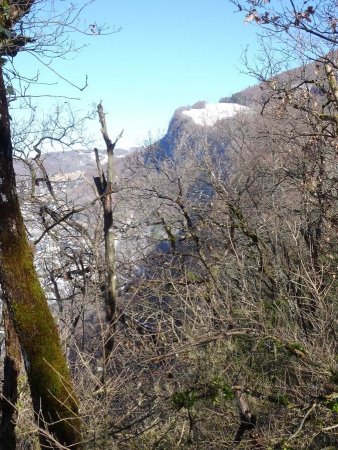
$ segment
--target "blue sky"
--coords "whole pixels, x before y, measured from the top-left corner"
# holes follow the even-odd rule
[[[180,106],[192,104],[199,100],[217,102],[220,97],[228,95],[256,82],[251,78],[239,72],[243,70],[240,59],[243,50],[249,45],[249,52],[253,57],[256,49],[255,27],[243,24],[243,16],[234,12],[235,7],[225,0],[97,0],[83,12],[83,22],[88,25],[92,23],[105,24],[109,27],[122,27],[120,32],[102,36],[73,36],[78,43],[89,44],[73,59],[55,61],[53,67],[72,82],[81,85],[88,74],[88,87],[81,93],[41,68],[36,60],[28,54],[18,55],[16,63],[21,71],[33,73],[39,69],[44,80],[58,85],[39,87],[40,92],[53,95],[62,95],[81,98],[73,104],[75,110],[86,110],[92,104],[102,100],[106,112],[110,136],[114,137],[124,128],[124,137],[120,143],[121,148],[142,143],[150,133],[153,137],[165,132],[174,110]],[[88,125],[88,131],[100,139],[98,121]],[[38,106],[51,108],[51,98],[37,101]]]

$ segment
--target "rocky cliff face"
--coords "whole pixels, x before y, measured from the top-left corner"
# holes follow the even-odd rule
[[[217,129],[217,125],[220,121],[235,117],[237,114],[249,111],[248,107],[235,103],[225,103],[207,104],[203,102],[198,102],[194,107],[182,107],[176,110],[170,122],[167,133],[158,141],[148,147],[145,153],[145,160],[146,164],[153,162],[160,162],[167,158],[171,159],[175,157],[179,157],[183,154],[182,149],[188,146],[192,147],[197,140],[205,139],[206,134],[207,135],[210,147],[222,145],[216,140]]]

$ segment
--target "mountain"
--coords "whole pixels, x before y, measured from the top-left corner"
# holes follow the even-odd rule
[[[198,101],[194,105],[181,107],[176,110],[171,120],[166,134],[158,141],[147,147],[145,154],[145,160],[146,164],[178,156],[180,147],[183,141],[193,143],[207,131],[208,139],[212,140],[218,122],[225,119],[230,119],[241,113],[258,108],[275,98],[280,100],[286,91],[295,89],[306,90],[321,99],[324,91],[313,82],[320,67],[320,60],[268,76],[258,84],[248,87],[227,97],[221,97],[219,103],[209,104],[204,101]],[[208,144],[213,146],[212,142]]]
[[[209,145],[213,146],[212,142],[213,138],[213,130],[218,121],[235,117],[238,113],[249,111],[249,107],[236,103],[222,103],[208,104],[205,102],[198,102],[190,107],[181,107],[176,110],[169,124],[167,133],[158,141],[148,146],[145,152],[145,163],[148,164],[152,162],[159,162],[167,158],[172,158],[179,155],[181,146],[189,143],[190,148],[196,140],[204,135],[206,130],[208,130]]]
[[[143,149],[133,148],[128,150],[122,149],[115,149],[115,169],[118,177],[128,164],[128,155],[137,152],[142,151],[146,165],[154,162],[158,163],[168,158],[183,157],[185,147],[194,148],[201,138],[205,138],[206,132],[208,136],[208,147],[224,154],[227,146],[227,139],[224,135],[220,142],[217,130],[217,122],[234,118],[237,114],[249,111],[252,106],[261,98],[262,94],[259,84],[234,94],[230,97],[222,98],[219,103],[208,104],[204,101],[199,101],[191,106],[183,106],[176,109],[169,123],[168,130],[162,138]],[[88,181],[92,181],[93,177],[97,175],[97,170],[94,151],[90,149],[82,149],[60,152],[51,152],[43,155],[43,162],[51,181],[59,187],[61,186],[78,198],[82,196],[88,199],[90,192]],[[29,180],[30,174],[27,166],[18,160],[15,166],[17,175]],[[102,165],[105,166],[107,159],[106,150],[99,150]],[[42,177],[38,169],[36,177]]]

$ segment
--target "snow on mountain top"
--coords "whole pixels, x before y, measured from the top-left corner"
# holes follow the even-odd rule
[[[225,118],[233,117],[240,111],[248,110],[250,108],[234,103],[217,103],[215,104],[206,104],[205,108],[199,109],[192,109],[184,111],[183,110],[183,114],[191,118],[197,125],[211,126],[219,120]]]

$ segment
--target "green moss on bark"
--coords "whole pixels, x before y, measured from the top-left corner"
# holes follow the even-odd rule
[[[41,425],[46,422],[50,431],[56,435],[62,444],[69,445],[80,440],[78,410],[77,400],[73,390],[67,365],[62,352],[57,329],[35,271],[32,254],[26,237],[22,218],[18,217],[10,221],[12,226],[12,231],[3,227],[0,231],[1,253],[1,274],[2,284],[19,337],[22,348],[35,411]]]
[[[48,306],[47,301],[38,279],[33,262],[33,257],[27,238],[16,191],[16,184],[14,175],[9,113],[5,84],[0,66],[0,222],[0,281],[4,297],[17,333],[24,358],[26,370],[30,387],[35,415],[40,426],[47,429],[53,435],[53,439],[48,439],[46,435],[40,434],[40,442],[44,448],[59,448],[56,442],[73,449],[81,449],[81,443],[80,420],[78,414],[78,403],[73,389],[69,371],[62,350],[56,326]],[[26,10],[34,2],[28,2],[21,7]]]

